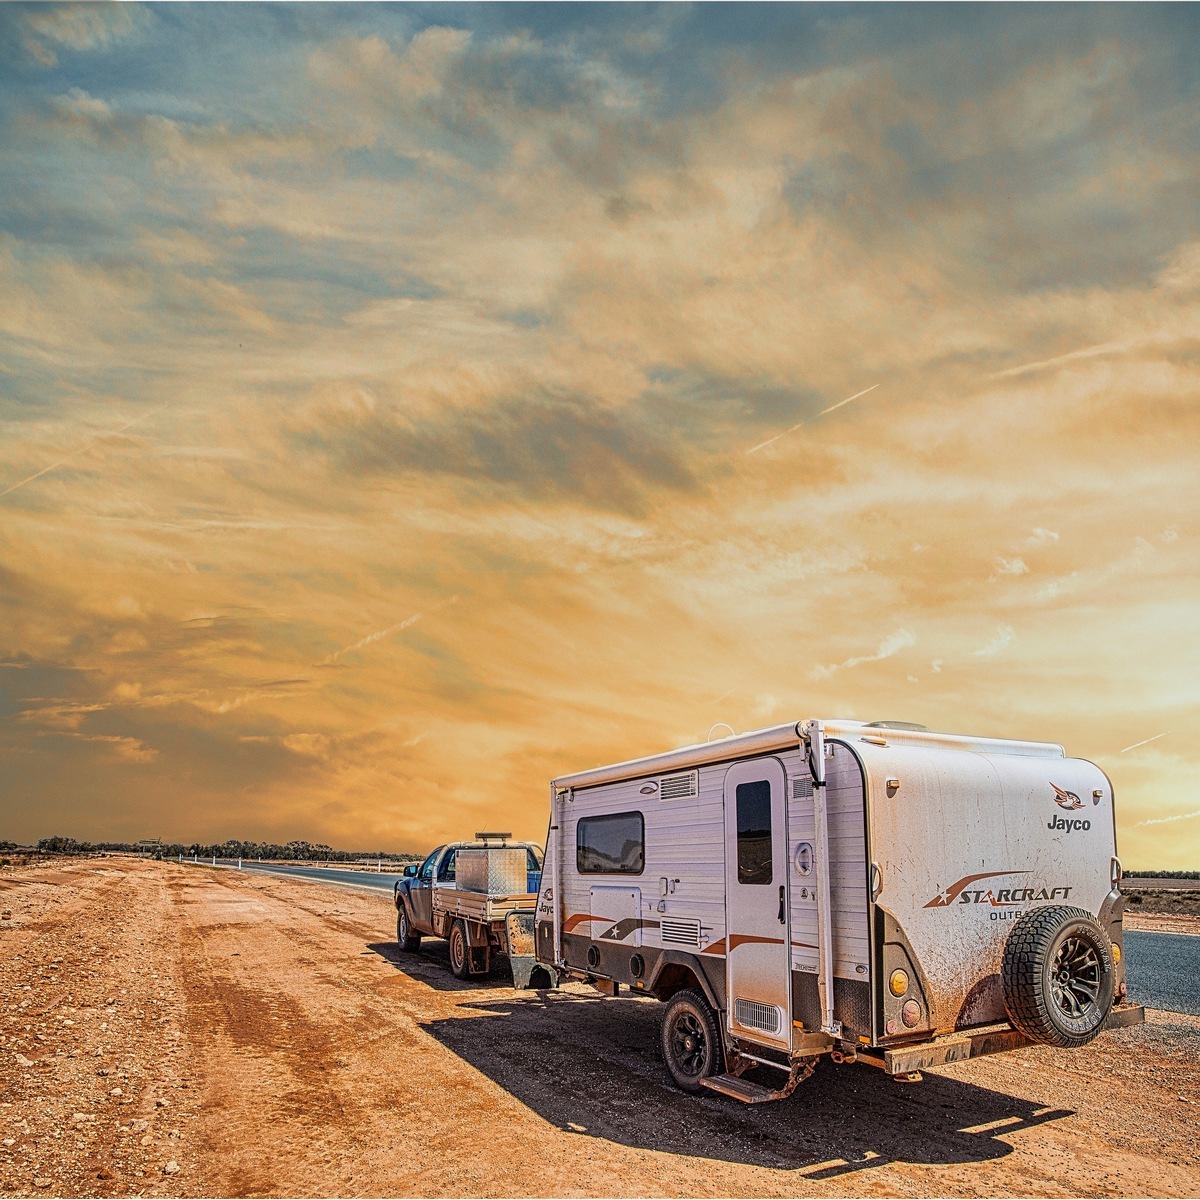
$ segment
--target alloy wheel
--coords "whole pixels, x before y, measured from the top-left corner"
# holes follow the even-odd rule
[[[1050,972],[1050,990],[1053,1001],[1063,1015],[1072,1019],[1084,1017],[1096,1005],[1101,985],[1102,964],[1096,948],[1085,938],[1074,936],[1065,939],[1056,953]]]
[[[692,1012],[684,1011],[678,1014],[671,1032],[671,1044],[674,1058],[681,1072],[690,1076],[698,1076],[703,1072],[707,1056],[707,1038],[701,1021]]]

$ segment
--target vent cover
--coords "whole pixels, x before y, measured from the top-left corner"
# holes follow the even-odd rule
[[[699,919],[689,918],[668,917],[664,915],[660,919],[660,938],[663,946],[672,945],[694,947],[699,947],[701,943],[701,928]]]
[[[691,771],[681,774],[664,777],[660,780],[660,796],[662,800],[668,801],[694,797],[698,796],[698,771]]]
[[[805,777],[797,777],[793,779],[792,790],[792,799],[801,799],[812,798],[813,794],[813,788],[812,779]]]
[[[740,1025],[774,1035],[779,1033],[781,1026],[781,1013],[779,1007],[754,1001],[737,998],[734,1003],[734,1015],[736,1022]]]

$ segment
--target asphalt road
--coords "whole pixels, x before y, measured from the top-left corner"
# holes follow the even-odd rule
[[[243,861],[242,871],[254,871],[293,876],[322,883],[382,890],[391,893],[397,880],[403,876],[393,873],[379,873],[368,871],[318,867],[309,867],[249,862]],[[218,859],[218,865],[226,867],[236,867],[236,863]]]
[[[1200,936],[1141,931],[1125,931],[1129,1000],[1157,1009],[1200,1015]]]

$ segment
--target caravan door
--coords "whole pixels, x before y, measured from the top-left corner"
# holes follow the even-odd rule
[[[786,779],[782,765],[775,757],[734,764],[726,774],[724,786],[728,1028],[735,1036],[786,1049],[790,1044],[790,960],[787,876]]]

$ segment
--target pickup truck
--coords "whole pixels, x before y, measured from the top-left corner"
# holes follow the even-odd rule
[[[552,986],[555,981],[552,970],[535,962],[533,924],[544,851],[534,842],[508,842],[508,835],[476,835],[476,840],[450,843],[435,848],[420,866],[409,864],[393,888],[397,915],[397,944],[402,953],[418,953],[423,936],[447,938],[452,974],[461,979],[486,976],[490,970],[494,952],[508,955],[515,986]]]

